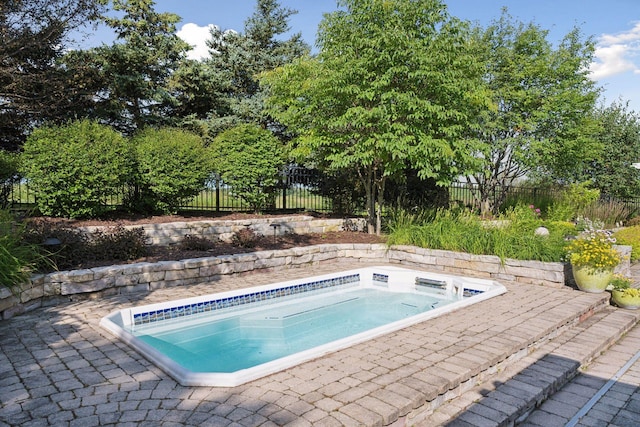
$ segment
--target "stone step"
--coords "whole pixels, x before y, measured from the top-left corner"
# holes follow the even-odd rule
[[[443,404],[432,413],[414,424],[422,426],[472,426],[483,427],[512,426],[525,419],[529,413],[570,380],[633,327],[640,322],[640,312],[630,311],[607,306],[573,327],[565,331],[525,357],[508,366],[502,371],[454,399]]]

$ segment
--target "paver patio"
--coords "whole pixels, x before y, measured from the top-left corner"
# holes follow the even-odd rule
[[[260,272],[222,279],[215,283],[79,301],[35,310],[0,323],[0,425],[195,425],[199,426],[254,425],[396,425],[428,423],[430,409],[473,388],[507,366],[531,362],[527,356],[574,326],[607,304],[604,296],[538,285],[503,283],[509,290],[506,294],[481,303],[324,356],[276,374],[233,388],[183,387],[136,352],[99,327],[100,318],[112,311],[132,305],[145,304],[298,278],[354,268],[353,262],[333,262],[286,270]],[[624,323],[629,330],[637,321],[638,314],[604,310],[590,328],[602,325],[602,334],[606,335]],[[565,353],[555,357],[553,363],[574,365],[582,362],[563,346]],[[523,393],[533,386],[523,384]]]

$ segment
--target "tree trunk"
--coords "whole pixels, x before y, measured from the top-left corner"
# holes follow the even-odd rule
[[[367,221],[367,230],[369,234],[375,234],[375,200],[373,192],[375,188],[369,174],[364,178],[363,176],[363,181],[365,189],[366,197]]]
[[[385,177],[381,177],[378,183],[377,188],[378,195],[377,193],[376,214],[376,235],[381,235],[381,226],[382,208],[384,201],[384,191],[385,187],[386,179]]]

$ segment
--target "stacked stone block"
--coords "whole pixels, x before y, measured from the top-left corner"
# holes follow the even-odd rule
[[[326,244],[280,250],[265,251],[243,254],[150,263],[146,262],[36,275],[15,294],[0,288],[0,310],[4,319],[35,308],[64,301],[134,292],[149,292],[159,288],[185,286],[198,283],[215,283],[221,276],[247,273],[252,271],[295,268],[304,265],[330,262],[336,259],[352,259],[355,269],[359,261],[378,261],[382,264],[396,264],[435,272],[483,278],[495,280],[557,287],[564,286],[566,281],[565,264],[556,262],[523,261],[507,259],[503,261],[498,256],[476,255],[449,251],[425,249],[409,246],[387,246],[383,244]]]

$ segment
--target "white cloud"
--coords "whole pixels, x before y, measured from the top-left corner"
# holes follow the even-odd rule
[[[596,80],[631,71],[636,74],[640,74],[640,21],[631,30],[616,34],[603,34],[598,40],[595,52],[595,60],[590,67],[591,77]]]
[[[220,28],[212,24],[205,26],[199,26],[193,23],[186,23],[177,31],[176,35],[185,41],[193,47],[188,53],[188,58],[196,60],[204,59],[210,57],[209,52],[205,42],[210,38],[210,29]]]

